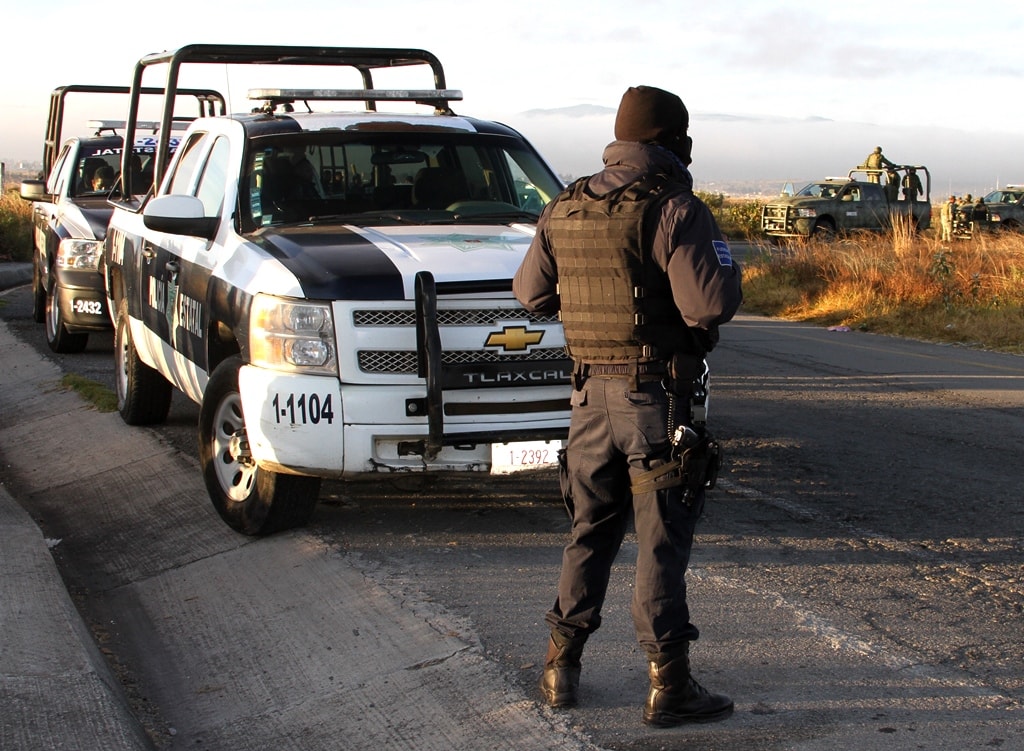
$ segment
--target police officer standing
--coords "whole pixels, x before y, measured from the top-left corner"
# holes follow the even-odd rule
[[[732,713],[732,699],[706,691],[690,674],[689,649],[700,633],[690,620],[685,581],[695,527],[703,509],[704,491],[681,484],[677,449],[670,426],[688,424],[693,386],[708,353],[718,340],[718,326],[732,319],[742,300],[741,275],[710,211],[692,192],[687,110],[678,96],[657,88],[639,85],[624,92],[615,121],[615,140],[604,149],[604,170],[572,184],[543,210],[533,243],[514,279],[514,294],[529,311],[559,313],[575,369],[565,478],[573,508],[572,532],[563,554],[556,601],[545,618],[551,633],[540,687],[547,703],[557,708],[577,704],[582,651],[589,635],[599,628],[612,564],[633,516],[639,546],[632,615],[638,641],[647,654],[650,687],[643,713],[644,722],[658,727],[722,719]]]

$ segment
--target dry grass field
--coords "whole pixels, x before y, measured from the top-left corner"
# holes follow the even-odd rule
[[[0,261],[32,261],[32,204],[22,199],[19,194],[18,188],[14,187],[4,191],[0,197]]]
[[[788,319],[831,325],[845,325],[862,330],[1024,354],[1024,234],[1009,232],[981,234],[969,240],[939,241],[932,230],[918,235],[899,228],[886,234],[863,233],[828,241],[804,240],[777,246],[762,241],[746,265],[744,281],[746,310]]]
[[[971,239],[940,242],[934,229],[918,235],[901,226],[885,234],[861,233],[829,240],[795,241],[776,246],[760,236],[760,202],[732,200],[720,195],[698,194],[710,205],[726,236],[754,241],[758,249],[745,264],[745,310],[777,317],[830,325],[845,325],[862,330],[1024,354],[1024,233],[1007,232],[979,235]],[[0,196],[0,260],[31,261],[31,206],[13,189]]]

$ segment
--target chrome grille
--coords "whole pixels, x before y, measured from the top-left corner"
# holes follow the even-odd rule
[[[511,319],[526,320],[532,323],[554,323],[558,321],[557,314],[553,315],[532,314],[517,308],[465,309],[449,309],[441,308],[437,310],[438,323],[442,326],[454,326],[493,325],[498,321]],[[353,324],[358,327],[399,326],[414,326],[416,322],[414,309],[393,309],[389,310],[353,310]]]
[[[442,365],[457,365],[487,362],[499,362],[503,360],[526,361],[544,361],[564,359],[567,355],[562,347],[534,349],[525,354],[519,353],[512,357],[488,350],[466,351],[443,351],[442,356]],[[402,375],[415,374],[417,370],[417,353],[413,351],[384,351],[362,350],[357,353],[360,371],[371,373]]]

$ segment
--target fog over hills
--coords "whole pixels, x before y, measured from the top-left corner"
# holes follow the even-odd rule
[[[694,140],[694,163],[690,166],[698,189],[738,196],[751,195],[770,196],[779,192],[785,182],[793,182],[797,188],[814,179],[843,175],[859,164],[874,147],[880,146],[893,162],[926,166],[931,174],[932,201],[954,194],[983,194],[995,187],[1024,182],[1024,136],[996,131],[971,133],[961,130],[930,127],[914,128],[838,122],[822,117],[796,118],[768,117],[736,114],[691,112],[690,133]],[[563,108],[526,111],[500,119],[528,136],[562,177],[574,177],[600,170],[602,148],[613,139],[614,108],[591,105],[577,105]]]
[[[841,122],[822,117],[797,118],[691,111],[690,133],[694,140],[692,171],[697,189],[736,197],[777,195],[787,181],[799,188],[807,182],[829,176],[842,176],[861,162],[875,146],[882,146],[887,157],[897,163],[925,165],[931,174],[931,195],[933,202],[941,201],[951,193],[983,195],[993,188],[1024,182],[1024,135],[982,123],[977,132],[935,127],[894,127],[869,123]],[[588,103],[550,109],[533,109],[511,114],[472,112],[478,116],[503,122],[519,130],[538,148],[558,173],[565,179],[593,173],[601,168],[602,149],[612,140],[615,108]],[[28,154],[35,161],[42,148],[35,139],[26,138],[23,143],[7,133],[4,148],[22,155],[17,159],[0,153],[10,171]]]

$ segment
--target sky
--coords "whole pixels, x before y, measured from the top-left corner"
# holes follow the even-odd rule
[[[41,44],[38,9],[29,3],[7,4],[0,53],[6,124],[0,130],[0,159],[8,163],[40,159],[50,90],[64,84],[129,84],[136,61],[143,55],[195,43],[256,44],[425,48],[440,57],[449,87],[463,91],[464,100],[453,105],[458,113],[504,122],[523,132],[561,176],[573,177],[599,170],[603,147],[613,139],[614,111],[625,88],[643,83],[679,93],[690,111],[694,153],[693,174],[698,188],[710,190],[744,181],[798,182],[846,173],[878,145],[895,162],[926,165],[931,173],[933,199],[1024,182],[1024,5],[1017,0],[989,0],[981,6],[943,0],[859,0],[854,3],[810,3],[805,0],[720,0],[697,3],[686,0],[520,0],[516,3],[388,0],[292,0],[287,4],[265,0],[176,0],[159,14],[126,13],[123,28],[113,12],[81,1],[50,0],[48,18],[68,20],[48,24]],[[248,109],[244,88],[269,84],[203,65],[205,80],[188,82],[226,91],[233,111]],[[123,111],[83,114],[82,122],[94,117],[124,118]]]

